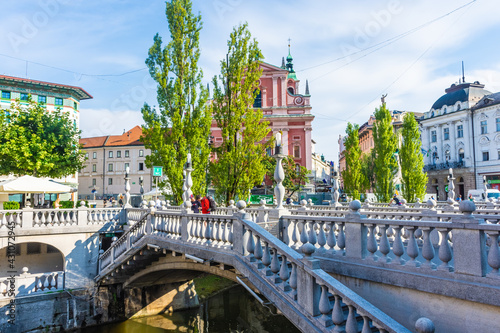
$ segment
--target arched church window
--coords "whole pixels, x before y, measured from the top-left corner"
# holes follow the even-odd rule
[[[459,162],[463,162],[464,158],[464,149],[462,148],[460,148],[458,152],[458,158]]]

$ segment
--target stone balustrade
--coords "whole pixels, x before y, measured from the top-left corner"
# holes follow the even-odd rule
[[[65,274],[61,271],[31,274],[25,271],[23,273],[15,277],[15,293],[16,297],[20,297],[57,291],[63,290],[64,286],[64,280]],[[10,283],[9,278],[5,277],[0,279],[0,298],[12,298],[9,295]]]
[[[232,258],[236,256],[245,263],[246,267],[278,295],[281,304],[285,301],[289,308],[280,310],[288,312],[295,311],[306,317],[322,332],[409,332],[408,330],[319,268],[319,261],[310,256],[316,250],[311,244],[307,244],[302,248],[305,257],[283,243],[251,220],[252,214],[243,210],[232,215],[213,215],[193,214],[189,212],[159,211],[152,209],[149,216],[132,225],[119,239],[115,240],[110,248],[100,255],[100,272],[97,279],[103,278],[114,271],[125,260],[130,261],[135,251],[141,248],[140,244],[145,244],[149,247],[156,246],[148,244],[154,240],[170,240],[174,243],[200,250],[204,248],[208,250],[228,254],[228,263],[236,264]],[[244,204],[239,203],[240,208],[244,208]]]
[[[500,256],[498,248],[500,225],[487,223],[466,211],[461,214],[451,214],[440,220],[439,214],[418,217],[418,219],[392,219],[370,218],[359,213],[360,203],[351,202],[352,212],[339,217],[292,215],[282,217],[285,230],[283,241],[292,248],[297,249],[308,243],[316,247],[318,256],[346,261],[360,259],[364,264],[379,265],[384,264],[396,269],[429,274],[437,270],[446,272],[451,276],[459,274],[498,279],[500,283],[498,271],[500,264]]]
[[[91,208],[81,207],[76,209],[35,209],[27,208],[20,210],[0,210],[0,237],[8,236],[7,226],[15,225],[16,229],[21,231],[26,230],[37,229],[58,230],[56,229],[67,230],[71,229],[64,227],[101,226],[110,223],[117,225],[120,219],[122,209],[117,207],[103,208]]]

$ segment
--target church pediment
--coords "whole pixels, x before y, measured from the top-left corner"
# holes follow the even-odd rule
[[[289,73],[288,72],[287,70],[280,67],[276,66],[266,63],[261,63],[260,66],[263,71],[263,75],[264,74],[267,72],[278,72],[276,71],[282,72],[285,74]]]

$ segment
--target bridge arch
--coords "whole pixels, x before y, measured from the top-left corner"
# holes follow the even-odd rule
[[[16,247],[14,261],[15,268],[20,274],[22,268],[26,267],[28,268],[28,272],[33,274],[60,271],[65,271],[66,267],[66,257],[62,251],[56,247],[46,242],[36,241],[38,242],[17,242]],[[0,276],[7,276],[8,267],[7,266],[7,260],[2,263],[6,265],[0,265]],[[0,257],[7,258],[7,246],[0,249]]]
[[[123,283],[123,287],[134,287],[140,285],[146,285],[159,284],[173,282],[172,279],[187,280],[182,277],[190,275],[188,274],[177,274],[182,271],[187,272],[195,272],[211,274],[237,282],[237,272],[233,269],[224,269],[219,266],[213,266],[202,263],[186,261],[186,259],[180,259],[183,257],[170,257],[173,258],[180,258],[178,259],[169,259],[155,263],[133,275]],[[165,274],[170,271],[176,271],[175,275],[170,277]]]

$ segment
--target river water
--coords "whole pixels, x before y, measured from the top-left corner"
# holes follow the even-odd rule
[[[130,320],[123,322],[84,329],[83,333],[158,333],[162,332],[215,333],[296,333],[301,332],[282,315],[278,315],[270,309],[262,305],[241,286],[237,286],[217,294],[204,302],[199,308],[171,313]]]

